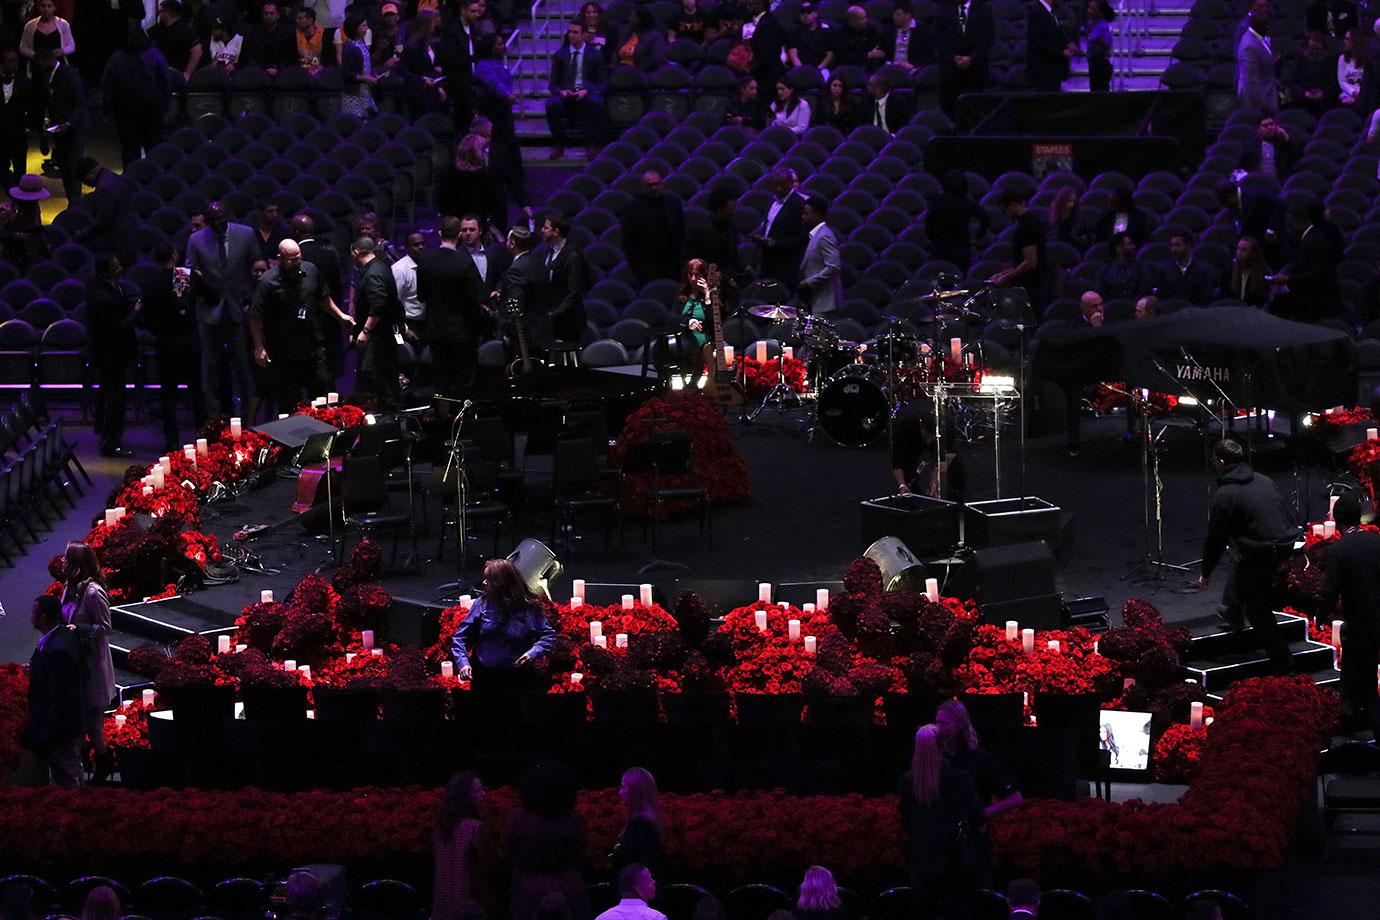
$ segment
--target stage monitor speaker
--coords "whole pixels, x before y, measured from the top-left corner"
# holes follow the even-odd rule
[[[925,591],[926,566],[901,540],[893,536],[887,536],[875,541],[864,551],[863,556],[877,563],[881,570],[884,591],[900,590]]]
[[[965,507],[965,539],[968,544],[977,548],[993,547],[1035,540],[1057,541],[1060,533],[1061,513],[1060,508],[1038,497],[1028,496],[967,503]]]
[[[394,596],[391,606],[379,625],[377,641],[395,644],[399,646],[415,648],[425,648],[436,642],[440,627],[440,618],[447,605],[411,598]]]
[[[1008,620],[1017,620],[1022,627],[1041,629],[1061,628],[1064,624],[1062,599],[1055,585],[1054,561],[1048,545],[1041,540],[978,550],[974,555],[978,601],[984,622],[1000,626]]]
[[[904,541],[909,548],[923,555],[946,552],[959,543],[961,507],[954,502],[917,495],[896,495],[865,500],[860,503],[862,539],[868,542],[893,535]]]
[[[507,560],[513,563],[522,575],[530,590],[542,596],[550,597],[549,585],[563,572],[563,566],[552,550],[538,540],[526,538],[507,556]]]
[[[291,415],[284,419],[280,419],[256,426],[252,429],[267,436],[290,449],[295,450],[304,446],[312,435],[338,431],[334,426],[307,415]]]

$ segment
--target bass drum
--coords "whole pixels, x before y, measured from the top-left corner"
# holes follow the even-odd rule
[[[867,446],[886,434],[892,407],[886,384],[886,375],[883,369],[870,365],[852,364],[829,377],[821,388],[817,402],[817,423],[834,441],[843,446],[858,447]]]

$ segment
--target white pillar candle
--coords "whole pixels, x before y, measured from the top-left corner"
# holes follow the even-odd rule
[[[309,665],[302,665],[298,670],[301,675],[307,680],[311,680],[311,670]]]
[[[261,603],[274,603],[274,592],[270,589],[261,590]]]
[[[759,632],[766,632],[768,628],[768,616],[766,610],[757,610],[754,615],[756,626]]]
[[[317,397],[312,400],[311,405],[314,408],[321,408],[326,405],[326,401],[325,397]]]
[[[1005,636],[1008,641],[1015,642],[1019,637],[1019,628],[1018,621],[1014,620],[1009,620],[1005,622]]]
[[[1341,496],[1333,495],[1329,497],[1329,509],[1327,515],[1327,520],[1332,520],[1334,516],[1335,505],[1340,497]]]
[[[758,341],[756,344],[756,359],[758,363],[764,363],[768,360],[767,349],[767,345],[765,341]]]
[[[829,602],[829,592],[827,588],[819,588],[816,593],[816,608],[821,611],[827,609]]]
[[[127,715],[121,713],[117,713],[114,718],[115,724],[118,726],[124,726],[127,722]]]
[[[816,605],[813,603],[805,603],[802,607],[803,612],[808,614],[816,612]]]
[[[805,653],[809,655],[814,655],[817,650],[817,638],[814,636],[806,636],[803,641]]]
[[[196,451],[194,446],[190,445],[184,448],[184,459],[194,466],[196,465]]]
[[[591,621],[589,624],[589,630],[591,641],[603,635],[601,621]]]
[[[1099,646],[1100,644],[1100,640],[1095,638],[1093,641],[1093,648],[1094,654],[1100,654]]]
[[[238,417],[232,417],[229,424],[229,428],[232,439],[238,440],[242,435],[242,419]]]
[[[125,517],[127,512],[126,508],[122,506],[117,506],[115,509],[117,522]]]
[[[623,594],[621,600],[621,605],[623,610],[634,610],[634,596],[630,594]]]
[[[278,420],[282,420],[287,418],[289,417],[288,413],[280,413],[278,416]]]
[[[379,648],[373,648],[369,650],[371,657],[382,657],[384,653],[383,649]]]
[[[1380,440],[1380,429],[1374,428],[1368,428],[1366,432],[1367,441]]]
[[[454,677],[454,663],[450,661],[443,661],[440,666],[441,675],[448,678]]]
[[[577,609],[583,606],[583,598],[577,595],[571,597],[570,606],[573,609]]]
[[[218,654],[226,654],[230,652],[231,648],[231,636],[227,634],[223,634],[217,637],[217,646]]]
[[[1322,523],[1311,525],[1311,532],[1314,537],[1322,538],[1324,533],[1324,528]]]
[[[1025,653],[1030,653],[1034,651],[1035,634],[1035,630],[1031,628],[1022,629],[1022,648]]]
[[[607,649],[607,637],[603,635],[600,635],[593,638],[593,644],[597,647],[603,649]]]
[[[571,672],[570,677],[571,683],[577,686],[581,686],[584,674],[581,672]]]
[[[141,494],[145,496],[151,495],[153,491],[153,487],[150,485],[146,485],[142,487]]]
[[[1322,524],[1323,530],[1323,537],[1326,539],[1330,539],[1336,536],[1336,522],[1332,520],[1327,520]]]
[[[783,360],[790,360],[794,358],[793,347],[791,346],[783,346],[782,350]]]
[[[628,647],[628,633],[618,633],[615,637],[615,647],[625,649]]]
[[[283,669],[288,672],[291,672],[297,670],[297,664],[295,660],[292,659],[288,659],[283,662]]]
[[[585,597],[586,583],[584,579],[575,579],[573,582],[573,586],[572,591],[573,595],[582,599]]]
[[[799,641],[801,637],[801,622],[797,619],[790,619],[788,622],[788,639],[792,642]]]
[[[1048,650],[1055,653],[1059,653],[1061,650],[1061,643],[1057,640],[1049,640],[1047,644]]]
[[[929,600],[933,603],[939,602],[939,586],[938,579],[934,578],[926,578],[926,594]]]
[[[145,708],[151,708],[154,704],[156,696],[156,691],[153,689],[143,689],[141,696],[142,703]]]
[[[158,465],[153,468],[152,477],[152,484],[156,490],[160,490],[165,487],[166,479],[165,471],[161,465]]]
[[[758,600],[768,604],[772,603],[772,585],[769,583],[759,583],[759,593]]]
[[[112,509],[106,509],[104,515],[104,521],[106,526],[111,527],[115,526],[118,520],[118,516],[115,509],[111,508]]]
[[[953,337],[950,341],[950,348],[952,360],[959,361],[961,358],[963,343],[961,337]]]
[[[357,654],[353,652],[348,652],[345,656],[346,663],[348,664],[352,662],[357,656]]]
[[[234,650],[236,653],[240,653],[246,650],[248,646],[243,643],[234,645]]]
[[[329,405],[333,405],[339,402],[339,394],[336,392],[328,392],[326,399],[326,403]]]
[[[459,599],[459,605],[463,609],[468,610],[472,605],[472,595],[464,594]]]
[[[198,457],[206,457],[209,452],[209,446],[208,439],[204,438],[198,438],[195,443],[195,449]]]
[[[723,358],[725,367],[730,368],[734,365],[735,357],[735,350],[733,345],[723,345]]]
[[[639,585],[640,601],[644,607],[651,607],[653,603],[653,586],[647,582]]]
[[[1204,703],[1195,701],[1190,703],[1190,728],[1196,730],[1203,728],[1203,713]]]
[[[1331,624],[1331,642],[1334,646],[1339,648],[1341,643],[1341,637],[1343,620],[1338,619],[1334,619]]]
[[[361,645],[363,649],[370,650],[374,649],[375,634],[373,630],[363,630],[361,633]]]
[[[162,468],[165,475],[172,473],[171,464],[171,455],[164,455],[159,458],[159,464]]]

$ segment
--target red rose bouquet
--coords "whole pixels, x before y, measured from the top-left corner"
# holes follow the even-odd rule
[[[722,504],[740,501],[752,493],[747,463],[735,449],[724,414],[696,393],[680,393],[651,398],[628,417],[623,430],[610,452],[612,461],[621,466],[626,462],[629,450],[634,445],[647,443],[655,431],[686,430],[690,435],[693,473],[684,475],[662,475],[659,482],[667,486],[699,486],[705,489],[712,504]],[[624,511],[635,516],[648,513],[647,493],[652,481],[649,473],[635,473],[624,478]],[[668,513],[681,513],[694,509],[693,501],[669,504]]]

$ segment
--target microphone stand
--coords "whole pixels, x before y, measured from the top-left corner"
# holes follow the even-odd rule
[[[467,568],[467,545],[468,533],[466,517],[467,489],[467,478],[465,470],[463,443],[460,436],[465,416],[472,403],[466,399],[452,424],[451,433],[451,446],[442,477],[443,484],[454,472],[457,506],[456,518],[457,538],[457,567],[461,577],[459,581],[441,587],[463,586],[464,574]]]

